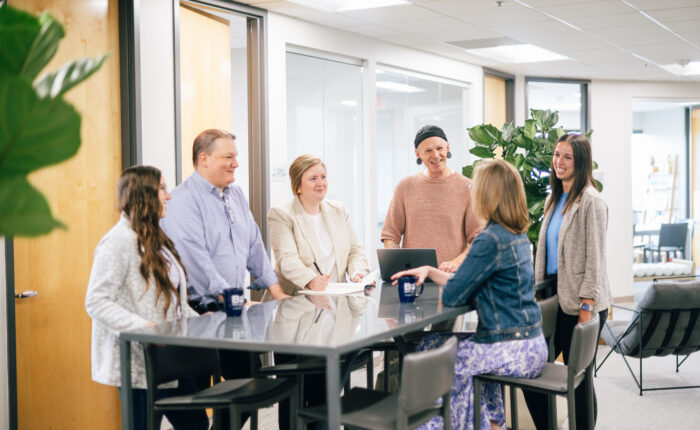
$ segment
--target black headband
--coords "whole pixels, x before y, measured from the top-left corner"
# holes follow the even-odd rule
[[[440,127],[432,125],[427,125],[419,129],[415,137],[414,145],[416,149],[422,141],[428,138],[437,136],[442,138],[443,140],[447,141],[447,138],[444,132]]]

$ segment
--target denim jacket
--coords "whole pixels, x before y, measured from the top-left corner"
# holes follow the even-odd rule
[[[513,234],[497,223],[490,221],[484,230],[475,238],[465,260],[444,287],[442,297],[443,304],[450,306],[464,305],[468,302],[472,303],[478,312],[479,320],[473,341],[483,343],[491,343],[500,341],[532,338],[541,334],[541,315],[539,307],[534,300],[534,274],[529,240],[525,234]]]

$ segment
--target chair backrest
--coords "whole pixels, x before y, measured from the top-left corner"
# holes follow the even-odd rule
[[[700,281],[692,280],[690,281],[665,281],[652,283],[647,290],[637,306],[638,315],[627,328],[625,337],[619,343],[620,351],[626,355],[640,357],[640,341],[642,349],[641,357],[658,356],[663,356],[671,354],[687,354],[700,350]]]
[[[214,349],[177,346],[161,346],[154,344],[145,344],[144,348],[147,382],[149,391],[155,389],[157,385],[184,377],[193,377],[207,375],[219,375],[219,362],[218,351]]]
[[[593,313],[592,319],[584,323],[577,324],[574,329],[570,349],[568,365],[568,371],[570,376],[579,374],[589,367],[593,361],[599,336],[599,327],[600,329],[599,317],[597,313]]]
[[[660,229],[659,238],[659,246],[670,246],[685,249],[686,239],[688,232],[688,223],[678,223],[676,224],[662,224]]]
[[[453,336],[437,349],[429,350],[408,354],[404,357],[399,396],[399,406],[409,416],[427,408],[434,407],[435,400],[450,392],[452,387],[457,349],[457,338]]]
[[[554,295],[554,296],[541,300],[537,302],[540,307],[542,318],[542,332],[547,342],[550,354],[548,361],[553,361],[554,357],[553,342],[556,329],[557,314],[559,305],[558,300],[558,295]]]

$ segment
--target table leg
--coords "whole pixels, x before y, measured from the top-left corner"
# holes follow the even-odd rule
[[[328,429],[331,430],[340,429],[340,418],[341,414],[340,395],[341,388],[340,381],[340,359],[339,355],[330,355],[326,357],[326,391],[327,397],[326,401],[328,414]]]
[[[121,381],[121,395],[122,425],[122,430],[132,430],[133,428],[132,392],[131,375],[131,346],[130,341],[120,340]]]

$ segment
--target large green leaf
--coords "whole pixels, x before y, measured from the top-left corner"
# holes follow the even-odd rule
[[[503,141],[510,141],[514,130],[515,130],[514,122],[510,122],[504,124],[501,131],[501,136]]]
[[[0,176],[26,175],[33,170],[65,160],[76,153],[80,145],[80,116],[72,106],[60,98],[54,99],[40,99],[29,82],[17,77],[7,77],[0,82]]]
[[[65,228],[64,224],[52,217],[48,203],[42,194],[30,184],[24,176],[0,176],[0,223],[0,236],[37,236],[45,234],[57,227]]]
[[[528,138],[530,139],[534,139],[536,135],[537,131],[536,125],[536,121],[530,119],[525,121],[525,125],[523,131],[524,135]]]
[[[483,158],[492,158],[494,157],[494,153],[492,152],[487,148],[479,146],[475,146],[475,147],[470,149],[469,152],[478,157]]]
[[[499,130],[493,126],[489,124],[484,124],[469,128],[469,135],[472,140],[478,145],[483,146],[491,146],[494,142],[498,142],[500,140],[501,134]]]
[[[462,172],[463,176],[467,177],[468,178],[472,178],[473,174],[474,167],[473,165],[463,166]]]
[[[7,75],[18,75],[23,65],[34,40],[41,29],[41,25],[37,18],[23,11],[6,6],[0,7],[0,77]]]
[[[31,46],[23,63],[20,75],[31,81],[33,81],[39,73],[49,62],[57,50],[59,41],[63,38],[65,34],[62,27],[48,12],[44,12],[39,18],[41,29]]]
[[[99,69],[104,62],[111,54],[107,54],[95,59],[91,58],[84,58],[68,62],[59,69],[55,71],[42,76],[38,80],[34,85],[36,90],[40,97],[57,98],[86,79]]]

